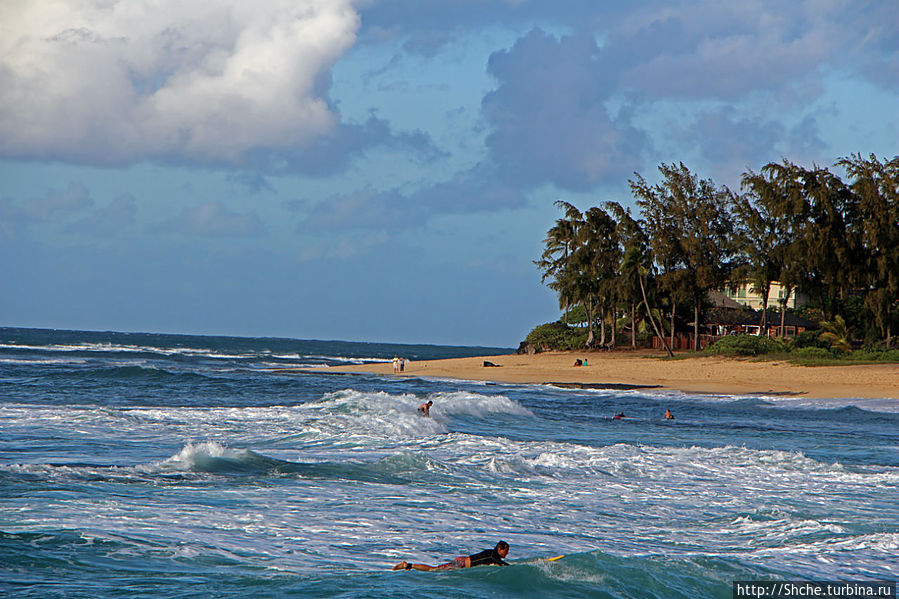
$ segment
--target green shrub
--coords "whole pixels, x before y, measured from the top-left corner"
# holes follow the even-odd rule
[[[827,342],[819,340],[820,331],[814,330],[805,330],[800,333],[791,340],[791,347],[795,349],[808,347],[819,348],[829,348],[829,344]]]
[[[561,351],[581,349],[585,346],[587,337],[587,330],[583,328],[566,326],[563,322],[548,323],[538,326],[527,335],[526,342],[535,346],[538,351]]]
[[[848,356],[849,359],[859,361],[897,362],[899,362],[899,350],[886,350],[869,348],[851,352]]]
[[[753,356],[771,353],[782,353],[788,351],[786,346],[781,340],[765,337],[746,334],[742,335],[730,335],[723,337],[706,349],[705,353],[713,355],[746,356]]]
[[[828,349],[819,347],[802,347],[793,350],[791,353],[791,357],[801,359],[833,359],[834,357],[833,353]]]

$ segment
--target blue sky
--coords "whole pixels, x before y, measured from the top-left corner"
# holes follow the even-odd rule
[[[0,325],[477,345],[515,346],[534,325],[558,318],[557,302],[532,264],[557,213],[551,203],[562,198],[584,208],[609,200],[634,205],[626,183],[635,170],[653,182],[659,162],[682,161],[702,176],[737,189],[740,173],[786,157],[801,164],[831,165],[838,157],[858,152],[892,158],[899,150],[899,3],[836,1],[722,3],[716,0],[621,3],[596,0],[327,0],[186,2],[182,0],[12,2],[0,6]]]

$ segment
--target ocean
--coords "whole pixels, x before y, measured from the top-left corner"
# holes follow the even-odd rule
[[[309,374],[280,369],[388,360],[397,354],[413,360],[496,353],[511,350],[274,339],[59,331],[0,328],[0,595],[11,597],[189,597],[447,597],[731,598],[734,580],[896,580],[899,569],[899,401],[846,399],[833,402],[775,396],[700,395],[651,389],[591,390],[387,376]],[[510,542],[512,567],[484,567],[433,573],[390,570],[401,559],[433,565],[492,547],[499,540]],[[418,416],[417,405],[432,399],[431,418]],[[565,554],[557,563],[539,558]]]

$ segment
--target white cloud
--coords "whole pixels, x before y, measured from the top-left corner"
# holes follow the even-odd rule
[[[337,119],[322,96],[321,82],[326,80],[333,63],[354,43],[360,20],[350,0],[278,0],[206,2],[175,0],[113,2],[100,0],[31,2],[22,0],[0,2],[0,155],[15,158],[47,158],[116,164],[146,159],[183,160],[200,163],[239,164],[248,152],[305,145],[333,129]]]

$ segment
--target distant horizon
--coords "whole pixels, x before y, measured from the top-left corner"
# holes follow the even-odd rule
[[[226,339],[248,339],[313,342],[370,345],[437,347],[448,348],[501,349],[514,351],[518,347],[508,346],[474,345],[408,342],[335,339],[328,339],[308,338],[271,335],[239,335],[204,333],[192,333],[157,331],[125,331],[110,329],[86,329],[59,327],[61,328],[45,327],[0,325],[0,331],[11,330],[61,332],[70,333],[111,334],[136,335],[160,335],[176,337],[200,337]]]

